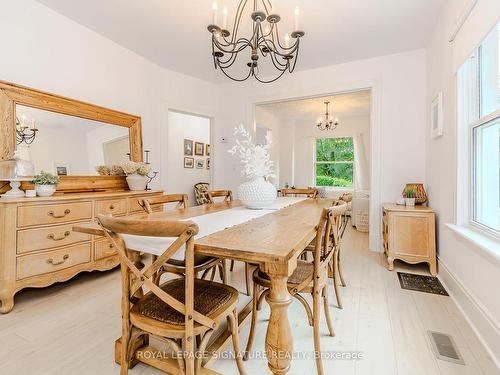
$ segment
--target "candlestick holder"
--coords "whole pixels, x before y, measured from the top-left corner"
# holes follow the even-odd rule
[[[153,171],[153,175],[151,176],[147,175],[145,176],[149,179],[148,180],[146,187],[146,190],[151,190],[150,186],[149,188],[149,183],[156,177],[159,172]]]

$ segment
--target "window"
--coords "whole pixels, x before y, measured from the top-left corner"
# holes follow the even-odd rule
[[[483,42],[482,42],[478,52],[479,58],[479,74],[480,96],[480,101],[479,105],[480,109],[480,116],[485,116],[497,110],[500,106],[500,75],[499,71],[500,63],[500,21],[488,35]]]
[[[353,138],[324,138],[316,139],[315,180],[316,186],[349,187],[353,187],[354,152]]]
[[[500,190],[499,186],[500,176],[500,116],[497,117],[473,127],[473,147],[474,153],[473,176],[473,220],[478,223],[496,231],[500,231]]]
[[[474,224],[495,235],[500,236],[500,23],[498,23],[486,37],[468,61],[463,65],[458,74],[459,90],[459,112],[463,125],[467,130],[466,134],[470,145],[470,187],[469,191],[471,205],[468,209],[469,220]]]

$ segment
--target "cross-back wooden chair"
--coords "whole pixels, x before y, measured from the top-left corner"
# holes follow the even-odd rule
[[[302,196],[306,196],[309,198],[318,198],[319,194],[319,190],[315,188],[285,188],[280,190],[282,196],[286,197],[289,196],[295,196],[293,197]]]
[[[214,281],[215,276],[218,268],[221,280],[225,283],[227,283],[227,274],[224,261],[221,259],[208,256],[195,255],[195,278],[201,273],[202,274],[201,278],[204,279],[209,276],[209,272],[211,271],[210,281]],[[150,214],[154,212],[154,207],[161,205],[178,202],[175,209],[183,209],[187,208],[188,197],[187,194],[171,194],[158,197],[145,198],[139,201],[139,205],[143,208],[146,213]],[[185,273],[185,261],[176,259],[169,259],[163,266],[158,273],[158,283],[162,274],[167,272],[182,275]],[[152,260],[156,260],[155,255]]]
[[[233,197],[232,192],[231,190],[216,190],[214,191],[208,191],[208,195],[209,203],[215,203],[214,198],[218,197],[222,197],[223,198],[222,202],[228,202],[233,201]]]
[[[171,203],[178,203],[175,207],[176,209],[181,208],[187,208],[188,204],[188,194],[167,194],[162,196],[146,198],[139,201],[139,205],[148,213],[154,213],[154,207],[160,207],[166,204]]]
[[[320,299],[323,298],[324,312],[330,336],[335,336],[330,315],[328,296],[328,273],[331,262],[334,256],[335,246],[331,240],[331,233],[337,225],[344,207],[323,208],[316,230],[316,235],[314,243],[312,262],[298,260],[297,267],[288,280],[287,286],[290,294],[300,302],[306,310],[309,323],[313,328],[317,370],[318,374],[323,374],[322,362],[319,355],[320,351],[319,320],[320,316]],[[244,358],[246,360],[253,344],[257,314],[261,307],[264,298],[269,293],[270,279],[265,273],[257,269],[253,275],[254,286],[251,327]],[[312,310],[306,299],[300,294],[307,293],[312,294],[313,300]],[[259,295],[259,288],[265,289]]]
[[[98,214],[98,221],[117,250],[121,263],[122,285],[122,331],[120,361],[121,367],[121,375],[126,375],[133,359],[148,358],[158,358],[148,363],[172,374],[192,375],[203,373],[202,364],[202,356],[195,354],[205,351],[210,337],[223,320],[227,320],[228,328],[231,332],[235,353],[239,354],[237,311],[238,291],[228,285],[194,278],[194,235],[198,233],[198,225],[188,221],[157,221],[153,224],[143,220],[127,218],[117,218]],[[173,242],[165,250],[152,264],[140,271],[130,259],[131,251],[127,249],[122,234],[171,238]],[[182,247],[185,247],[186,271],[183,277],[169,280],[158,286],[155,281],[157,273],[168,259]],[[148,335],[157,336],[173,352],[167,358],[163,353],[147,345],[137,348],[138,340],[142,338],[148,343]],[[240,375],[245,373],[240,356],[236,355],[236,359]],[[183,351],[187,356],[180,355]],[[148,288],[147,294],[143,288]]]
[[[332,207],[337,207],[337,212],[340,212],[340,216],[335,218],[330,234],[330,240],[334,249],[334,253],[329,268],[329,275],[333,280],[335,297],[336,299],[338,308],[343,309],[339,285],[346,286],[343,275],[341,259],[342,237],[347,223],[345,218],[347,206],[346,202],[341,200],[334,200]],[[314,251],[315,243],[314,239],[306,248],[303,254],[305,259],[307,259],[307,255]]]
[[[214,198],[221,197],[223,198],[222,202],[229,202],[233,201],[233,195],[231,190],[216,190],[214,191],[208,191],[208,196],[210,204],[216,203]],[[248,263],[245,263],[245,272],[246,294],[250,296],[250,291],[251,277],[250,268]],[[231,260],[230,265],[230,271],[232,272],[234,269],[234,260]]]
[[[346,212],[344,216],[346,220],[346,224],[347,226],[347,222],[350,217],[352,213],[352,208],[353,194],[351,193],[344,193],[341,197],[340,195],[339,200],[346,202],[347,206]],[[345,232],[345,227],[344,230]],[[342,234],[343,236],[343,231]]]
[[[337,302],[337,306],[341,309],[343,308],[340,291],[339,284],[345,287],[346,285],[343,275],[341,259],[342,239],[347,224],[346,215],[347,205],[345,201],[334,201],[334,207],[337,207],[340,212],[340,217],[334,223],[331,234],[331,240],[334,247],[334,254],[330,266],[330,275],[333,277],[334,289]]]

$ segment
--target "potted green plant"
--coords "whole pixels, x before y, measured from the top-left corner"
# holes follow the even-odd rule
[[[32,182],[35,184],[36,195],[40,196],[45,197],[53,195],[55,193],[57,185],[60,181],[59,177],[49,173],[42,170],[40,174],[36,175]]]
[[[407,187],[404,189],[403,196],[405,198],[405,202],[406,206],[410,206],[411,207],[415,206],[416,190],[415,188],[411,187]]]
[[[137,162],[129,161],[122,165],[123,172],[127,175],[126,179],[130,190],[135,191],[145,190],[149,179],[147,176],[151,170],[151,168],[149,165],[142,162]]]

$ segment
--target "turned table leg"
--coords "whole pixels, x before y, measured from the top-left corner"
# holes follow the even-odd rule
[[[269,274],[271,282],[270,291],[266,298],[271,310],[270,319],[268,325],[265,344],[266,353],[268,361],[268,365],[273,374],[285,374],[289,371],[293,347],[293,341],[287,313],[288,306],[291,302],[291,297],[287,288],[287,276]]]

